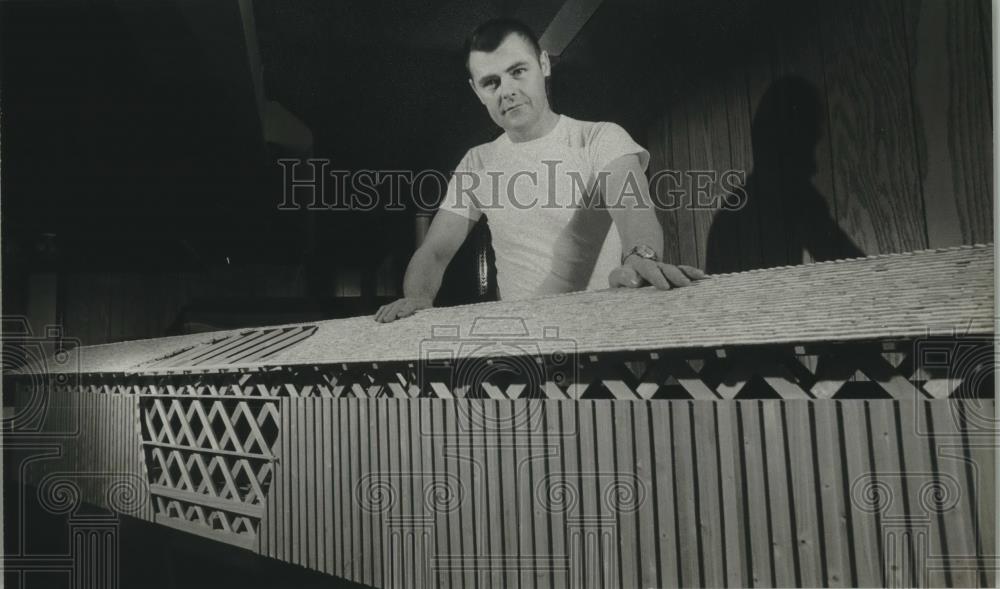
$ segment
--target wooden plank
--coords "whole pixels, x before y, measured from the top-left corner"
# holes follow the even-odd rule
[[[446,483],[450,498],[456,501],[463,491],[462,486],[464,482],[461,476],[460,462],[456,454],[458,447],[457,422],[457,415],[454,401],[443,402],[442,421],[445,440],[444,466],[448,477]],[[464,533],[462,509],[452,509],[454,503],[449,501],[448,508],[449,550],[446,555],[451,569],[450,576],[453,586],[460,587],[465,586],[464,574],[459,565],[464,554],[466,537]]]
[[[155,483],[150,485],[150,491],[159,496],[171,498],[191,503],[196,503],[209,508],[219,509],[253,517],[259,517],[263,515],[265,509],[261,506],[249,505],[237,500],[210,496],[203,493],[181,489],[177,489]]]
[[[702,541],[702,530],[699,524],[696,496],[699,493],[694,452],[693,424],[691,422],[692,402],[686,401],[671,402],[674,461],[678,540],[680,546],[681,586],[703,586],[704,563],[702,559],[703,546]]]
[[[932,460],[932,468],[941,474],[944,484],[949,485],[957,495],[957,501],[953,508],[945,511],[943,519],[946,545],[946,558],[943,564],[949,568],[951,586],[973,587],[979,584],[977,571],[967,565],[974,564],[976,551],[972,509],[974,498],[969,478],[968,449],[962,438],[958,417],[960,401],[930,401],[933,429],[936,448],[936,468]]]
[[[409,448],[412,474],[413,503],[412,512],[415,517],[423,518],[429,515],[423,499],[424,490],[429,480],[428,475],[430,471],[425,468],[423,461],[423,448],[426,443],[426,435],[421,422],[420,401],[414,400],[398,401],[407,408],[409,420],[410,441]],[[413,563],[413,570],[412,574],[413,584],[418,587],[430,586],[431,582],[427,575],[429,568],[429,560],[430,554],[428,550],[431,540],[430,528],[424,526],[414,530]],[[380,581],[376,579],[376,586],[381,585]]]
[[[311,472],[313,502],[315,506],[313,529],[313,540],[315,547],[313,551],[313,568],[318,571],[325,571],[326,545],[326,534],[324,528],[325,519],[324,506],[325,492],[323,474],[325,459],[323,455],[323,440],[326,436],[326,432],[323,428],[323,400],[319,397],[309,397],[310,418],[312,430],[312,444],[310,451],[312,458]]]
[[[81,472],[94,471],[100,452],[98,443],[100,428],[98,408],[98,393],[87,393],[87,418],[88,428],[86,440],[88,448],[86,462],[82,465]],[[94,477],[85,477],[85,501],[95,505],[100,505],[100,499],[97,488],[98,480]]]
[[[317,492],[318,473],[321,472],[318,468],[321,457],[321,447],[317,433],[316,423],[318,403],[315,397],[300,398],[299,402],[303,405],[306,434],[305,439],[303,467],[307,469],[306,473],[308,486],[306,492],[308,504],[307,515],[307,539],[308,543],[307,566],[313,569],[319,570],[319,553],[317,549],[320,529],[318,525],[322,514],[317,508],[321,497]]]
[[[676,505],[673,489],[675,479],[672,436],[673,436],[670,409],[673,403],[661,402],[651,402],[650,406],[654,471],[654,498],[656,510],[657,551],[658,551],[657,565],[658,587],[682,587],[678,566],[680,561],[680,545],[676,522]]]
[[[435,451],[438,440],[434,436],[432,421],[432,407],[439,401],[421,398],[418,402],[421,433],[421,461],[425,475],[424,479],[424,486],[434,484],[437,468],[435,461]],[[433,526],[430,532],[428,551],[431,559],[442,553],[441,542],[442,542],[443,516],[431,508],[427,512],[433,519]],[[439,579],[434,569],[430,568],[422,579],[427,579],[427,586],[435,586],[439,583]],[[428,563],[429,568],[433,563]]]
[[[994,412],[985,410],[993,405],[978,400],[962,400],[955,403],[958,414],[958,425],[965,464],[966,481],[969,491],[969,506],[975,559],[969,559],[966,566],[975,568],[979,586],[987,587],[987,569],[996,566],[992,553],[985,550],[995,525],[995,520],[983,517],[984,505],[986,513],[993,511],[992,505],[996,500],[994,490],[995,484],[994,467],[996,447],[987,436],[993,431],[989,426],[993,421]],[[989,496],[984,502],[984,494]]]
[[[770,507],[770,515],[775,581],[779,587],[799,586],[797,566],[797,550],[794,542],[795,528],[793,521],[796,509],[789,494],[789,478],[785,445],[784,426],[782,419],[780,402],[762,401],[764,434]]]
[[[293,427],[295,438],[295,459],[294,466],[296,491],[294,496],[296,501],[295,506],[295,537],[294,563],[307,567],[308,533],[308,505],[309,499],[307,494],[308,484],[308,464],[306,454],[306,448],[308,444],[305,405],[306,399],[296,397],[293,401],[294,411],[294,418]]]
[[[476,586],[487,586],[490,581],[488,565],[482,560],[492,554],[488,546],[488,531],[492,522],[488,514],[487,486],[495,485],[495,479],[491,479],[487,471],[487,462],[484,435],[488,427],[483,415],[484,407],[479,400],[466,403],[464,413],[460,418],[470,451],[472,485],[469,500],[473,516],[473,540],[471,553],[476,560],[475,581]]]
[[[459,523],[462,531],[459,550],[457,554],[461,559],[462,566],[461,577],[462,586],[474,586],[476,582],[475,573],[470,566],[475,556],[475,519],[477,515],[473,509],[473,476],[471,460],[471,450],[467,433],[470,400],[465,399],[457,399],[451,403],[451,422],[454,434],[452,441],[452,456],[454,457],[459,486],[456,498],[460,503],[458,509]]]
[[[379,474],[373,484],[378,485],[380,489],[384,489],[386,485],[393,485],[393,480],[390,470],[390,454],[388,424],[388,413],[390,405],[390,399],[381,398],[376,401],[375,413],[376,417],[376,424],[372,432],[377,440],[378,458],[378,470]],[[391,575],[394,565],[393,553],[390,549],[392,538],[392,531],[388,524],[387,519],[392,516],[390,510],[379,508],[377,516],[380,533],[378,540],[379,557],[375,576],[385,585],[390,586],[393,579]]]
[[[352,487],[352,501],[358,516],[358,520],[360,543],[358,547],[361,556],[357,561],[359,569],[355,576],[358,581],[365,584],[371,584],[373,576],[373,556],[372,523],[370,515],[364,511],[354,491],[362,481],[371,480],[366,478],[372,473],[370,461],[370,451],[372,443],[368,426],[369,422],[368,409],[372,401],[368,399],[359,399],[354,402],[356,409],[356,429],[358,464],[358,469]]]
[[[355,498],[354,490],[365,473],[362,469],[362,450],[367,444],[365,435],[361,430],[361,422],[360,411],[364,399],[352,399],[348,400],[350,428],[350,439],[349,443],[351,460],[350,497],[352,540],[354,547],[352,551],[351,579],[362,584],[365,577],[365,561],[369,556],[366,550],[366,532],[364,528],[365,519],[359,503]]]
[[[81,393],[81,435],[79,439],[88,443],[80,443],[80,450],[77,454],[73,467],[73,471],[83,471],[87,470],[91,461],[90,456],[93,451],[93,444],[90,443],[93,429],[90,423],[92,412],[90,409],[92,397],[91,393]],[[80,484],[81,500],[90,502],[89,480],[84,479]]]
[[[747,504],[757,507],[749,510],[751,578],[754,587],[776,587],[771,566],[772,560],[769,515],[770,507],[767,490],[764,451],[764,434],[761,430],[761,405],[759,401],[743,401],[739,403],[743,445],[743,460],[746,471],[746,488]]]
[[[567,487],[568,481],[565,473],[576,468],[575,463],[570,462],[570,452],[575,459],[575,426],[573,422],[565,423],[565,419],[572,419],[572,414],[566,415],[570,402],[548,399],[543,401],[545,408],[545,442],[551,450],[546,463],[546,484],[540,494],[545,497],[543,513],[547,514],[549,535],[549,565],[551,569],[551,581],[553,586],[567,586],[569,582],[569,572],[562,566],[567,555],[566,520],[569,504],[565,500],[574,496],[573,489]],[[563,502],[557,502],[557,498],[562,498]]]
[[[820,502],[822,506],[824,546],[823,555],[825,559],[825,585],[831,587],[848,587],[857,585],[857,577],[853,572],[850,548],[850,530],[848,526],[849,490],[843,475],[846,464],[841,458],[841,431],[838,421],[838,401],[814,402],[809,405],[813,412],[812,426],[816,431],[816,447],[819,463],[828,466],[819,470]]]
[[[431,427],[435,442],[434,458],[435,480],[435,487],[440,488],[449,484],[448,478],[448,466],[445,454],[445,447],[448,442],[447,435],[444,425],[444,412],[447,401],[436,399],[430,402],[432,406]],[[448,512],[438,509],[436,532],[438,536],[436,555],[437,559],[446,559],[452,554],[451,525],[451,519]],[[450,571],[438,568],[436,582],[438,586],[449,587],[453,585],[453,579]]]
[[[348,398],[338,399],[340,431],[339,442],[341,465],[341,482],[339,495],[341,499],[341,536],[340,540],[342,549],[340,576],[349,579],[353,579],[353,572],[354,550],[357,545],[354,539],[354,532],[351,488],[353,488],[351,431],[350,414],[352,400]]]
[[[395,499],[395,505],[385,515],[395,520],[396,525],[391,526],[386,546],[387,564],[386,569],[387,575],[384,581],[387,586],[399,586],[411,572],[407,570],[403,554],[406,530],[400,521],[402,516],[412,515],[402,504],[403,497],[410,495],[410,480],[403,474],[402,459],[402,447],[409,442],[401,438],[399,404],[390,399],[386,402],[385,429],[382,433],[381,443],[387,446],[388,450],[387,456],[388,462],[387,470],[389,474],[387,482]]]
[[[903,3],[908,51],[908,70],[913,104],[917,150],[929,247],[936,248],[993,241],[991,188],[992,168],[990,129],[991,106],[988,60],[990,43],[979,34],[980,22],[986,23],[976,2],[941,2],[925,1]]]
[[[601,574],[605,568],[600,560],[598,543],[601,531],[594,522],[602,513],[599,507],[600,492],[595,441],[595,404],[593,400],[577,401],[577,413],[580,430],[579,441],[579,451],[580,467],[578,473],[579,492],[582,499],[581,506],[576,521],[572,523],[574,540],[571,545],[574,551],[572,564],[576,569],[577,576],[571,584],[577,586],[597,587],[601,585]]]
[[[907,490],[912,517],[914,576],[910,585],[923,587],[950,585],[942,571],[933,571],[929,566],[928,555],[943,555],[941,542],[943,531],[940,513],[926,507],[932,503],[926,500],[932,497],[924,493],[940,483],[940,477],[931,470],[932,452],[932,442],[926,433],[918,436],[918,432],[928,432],[929,428],[925,402],[912,400],[899,402],[900,432],[903,450],[901,460],[908,477]]]
[[[294,449],[291,442],[292,438],[291,420],[292,406],[291,398],[282,398],[280,402],[281,409],[280,414],[281,424],[280,428],[282,455],[282,466],[281,470],[282,488],[280,507],[281,513],[278,531],[279,547],[279,558],[288,561],[291,557],[291,549],[290,545],[292,533],[291,518],[292,487],[291,483],[292,477],[291,466]]]
[[[854,545],[854,558],[857,570],[857,586],[875,586],[884,585],[882,572],[878,521],[876,517],[877,509],[877,494],[868,493],[863,490],[873,472],[873,466],[870,461],[869,456],[871,445],[867,429],[868,420],[865,414],[864,401],[841,403],[842,418],[840,425],[844,430],[843,435],[847,465],[846,479],[850,484],[848,498],[851,502],[851,520]]]
[[[727,575],[723,527],[721,516],[724,508],[720,486],[720,467],[718,455],[718,434],[715,421],[715,402],[696,401],[691,403],[693,415],[692,427],[695,439],[694,450],[694,458],[697,494],[696,503],[698,507],[698,524],[702,534],[703,583],[709,587],[720,587],[725,585]]]
[[[883,566],[888,584],[894,587],[899,587],[907,585],[909,558],[905,536],[909,534],[908,526],[899,526],[900,519],[912,513],[913,507],[909,505],[909,498],[906,493],[905,482],[899,461],[898,433],[895,422],[896,402],[885,400],[874,400],[869,402],[869,406],[875,464],[879,484],[888,490],[884,505],[880,505],[882,511],[880,532],[883,544]]]
[[[509,567],[519,556],[518,547],[517,490],[515,476],[515,456],[511,445],[513,429],[512,405],[510,401],[496,401],[498,458],[501,475],[501,496],[500,511],[503,530],[503,552],[506,564],[503,571],[503,586],[517,586],[518,579],[517,569]]]
[[[503,475],[501,468],[500,449],[499,403],[495,400],[482,401],[486,423],[491,425],[487,428],[483,428],[483,437],[486,448],[487,490],[488,494],[487,511],[487,519],[490,523],[489,532],[488,552],[492,558],[489,579],[489,587],[504,587],[505,576],[504,569],[493,563],[508,556],[504,546],[504,533],[505,529],[502,481]]]
[[[398,440],[397,445],[399,453],[398,471],[401,475],[399,479],[399,514],[408,517],[415,516],[418,499],[424,496],[421,492],[422,482],[414,476],[415,470],[412,466],[411,452],[414,441],[410,428],[410,416],[407,402],[399,399],[390,399],[390,409],[396,416],[395,425],[398,429]],[[391,553],[392,558],[398,559],[402,565],[402,579],[414,579],[416,554],[414,552],[413,536],[411,534],[414,524],[410,524],[400,531],[401,546],[398,552]]]
[[[529,511],[533,529],[533,544],[537,567],[532,584],[537,587],[550,587],[553,581],[551,558],[552,552],[550,540],[551,513],[539,499],[540,495],[544,493],[548,463],[548,458],[551,448],[545,437],[547,426],[549,402],[545,400],[534,400],[523,402],[530,408],[529,412],[533,416],[529,432],[531,462],[531,485],[528,489]]]
[[[334,574],[335,570],[334,552],[335,548],[335,526],[334,509],[335,495],[338,491],[334,484],[333,437],[336,433],[333,417],[332,406],[335,401],[330,398],[326,397],[319,400],[321,419],[322,453],[323,458],[321,466],[321,493],[323,505],[323,571],[328,574]]]
[[[624,488],[627,495],[622,496],[615,512],[618,518],[618,540],[615,544],[619,552],[621,587],[634,587],[640,584],[641,572],[636,515],[636,508],[640,506],[641,499],[639,495],[642,491],[639,485],[636,469],[635,448],[635,425],[632,421],[632,406],[642,401],[608,402],[614,424],[612,441],[611,448],[615,452],[614,461],[615,482]]]
[[[532,464],[533,456],[529,438],[532,433],[528,421],[531,409],[528,401],[515,400],[510,402],[513,419],[513,436],[512,441],[515,446],[512,452],[514,456],[514,476],[516,492],[516,513],[518,527],[517,542],[517,552],[522,564],[519,568],[518,583],[519,587],[535,587],[535,571],[524,565],[537,556],[534,547],[534,522],[532,507],[533,502],[532,495],[533,484],[532,475]]]
[[[91,468],[97,472],[102,473],[110,472],[107,462],[107,457],[109,453],[108,444],[109,440],[106,434],[110,426],[109,419],[109,404],[107,395],[95,395],[95,416],[98,427],[96,431],[96,440],[97,454],[95,463]],[[107,477],[102,474],[99,479],[95,479],[95,489],[96,493],[95,504],[101,507],[107,507],[107,502],[104,490],[109,483]]]
[[[823,42],[831,126],[838,221],[867,255],[925,249],[927,245],[921,199],[920,172],[918,163],[907,61],[902,3],[892,0],[852,0],[836,4],[821,27]]]
[[[738,426],[738,403],[715,403],[718,429],[719,460],[722,491],[722,513],[727,587],[748,587],[747,570],[749,558],[746,537],[747,531],[744,498],[743,471],[741,462],[740,442]]]
[[[329,410],[332,429],[330,430],[332,457],[331,471],[333,494],[333,570],[335,575],[344,576],[344,531],[346,527],[343,506],[347,494],[345,491],[346,487],[343,478],[344,465],[343,450],[343,433],[342,408],[346,402],[342,399],[334,398],[330,400]]]
[[[980,432],[973,430],[977,435],[975,447],[972,451],[973,460],[977,468],[978,476],[976,481],[977,501],[977,522],[980,538],[978,552],[982,557],[981,567],[985,567],[984,573],[980,578],[981,586],[992,587],[996,584],[996,540],[996,512],[997,450],[996,446],[982,437],[982,433],[990,433],[992,420],[979,421]],[[995,415],[995,400],[979,400],[977,404],[969,408],[976,411],[982,417]]]
[[[109,478],[106,484],[105,497],[115,483],[122,481],[129,485],[128,475],[129,475],[128,465],[122,461],[119,451],[121,447],[129,438],[129,433],[120,419],[119,397],[115,395],[106,395],[106,403],[108,415],[106,434],[108,438],[106,445],[107,449],[106,462],[108,472],[115,473]]]
[[[634,431],[635,469],[639,490],[644,494],[638,497],[639,506],[634,516],[636,523],[636,563],[638,574],[637,583],[642,587],[656,587],[659,582],[657,578],[656,521],[655,498],[653,491],[655,472],[652,456],[651,414],[649,400],[630,403],[632,414],[632,427],[629,431]]]
[[[607,518],[611,528],[607,537],[602,529],[598,557],[604,568],[604,584],[617,584],[623,586],[623,555],[625,538],[623,533],[621,513],[615,508],[614,497],[608,493],[618,482],[618,475],[621,471],[617,466],[615,460],[615,447],[620,441],[615,435],[611,404],[619,401],[603,400],[594,400],[595,434],[594,438],[597,454],[596,482],[599,493],[598,509],[601,516]],[[635,586],[633,582],[624,586]]]
[[[810,417],[810,401],[800,400],[783,402],[785,421],[787,425],[789,473],[792,480],[792,493],[795,521],[794,545],[797,550],[800,576],[797,584],[801,586],[818,587],[823,585],[823,571],[820,552],[824,550],[824,540],[821,534],[820,493],[820,486],[815,474],[821,468],[828,469],[831,463],[821,463],[812,438],[813,430]]]

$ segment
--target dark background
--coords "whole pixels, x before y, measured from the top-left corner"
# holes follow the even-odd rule
[[[335,169],[451,170],[467,148],[499,133],[466,84],[460,47],[469,30],[489,16],[516,15],[543,33],[563,4],[558,1],[251,1],[76,1],[0,2],[3,290],[4,314],[27,315],[36,331],[53,322],[85,344],[159,336],[168,333],[365,314],[400,295],[403,271],[415,244],[414,207],[401,211],[279,211],[281,176],[276,157],[303,155],[266,137],[258,97],[279,104],[312,133],[314,157],[328,158]],[[719,272],[992,241],[990,35],[990,4],[986,0],[708,1],[606,0],[556,58],[551,96],[556,110],[580,119],[617,121],[651,152],[650,170],[742,170],[747,204],[739,212],[683,209],[661,213],[667,259]],[[438,304],[456,304],[493,298],[490,258],[488,229],[479,226],[449,269]],[[691,178],[679,177],[685,201],[694,193]]]

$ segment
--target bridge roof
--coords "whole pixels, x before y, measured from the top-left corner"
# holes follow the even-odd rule
[[[994,330],[994,247],[990,244],[886,255],[716,275],[688,287],[662,292],[651,288],[590,291],[518,301],[506,301],[424,310],[409,318],[388,324],[376,323],[368,316],[252,330],[244,329],[81,347],[31,370],[52,372],[141,372],[249,368],[273,366],[413,361],[440,353],[462,358],[496,355],[615,352],[911,338],[932,335],[990,336]],[[266,350],[266,354],[204,354],[198,350],[238,348],[240,340],[271,343],[242,345],[246,349]]]

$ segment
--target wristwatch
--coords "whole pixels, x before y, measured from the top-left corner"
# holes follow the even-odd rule
[[[630,255],[634,255],[657,262],[659,261],[659,257],[653,248],[644,244],[633,246],[622,258],[622,265]]]

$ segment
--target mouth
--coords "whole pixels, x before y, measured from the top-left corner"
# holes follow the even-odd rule
[[[513,111],[523,106],[523,104],[519,104],[507,108],[502,110],[502,114],[505,115],[512,111]]]

